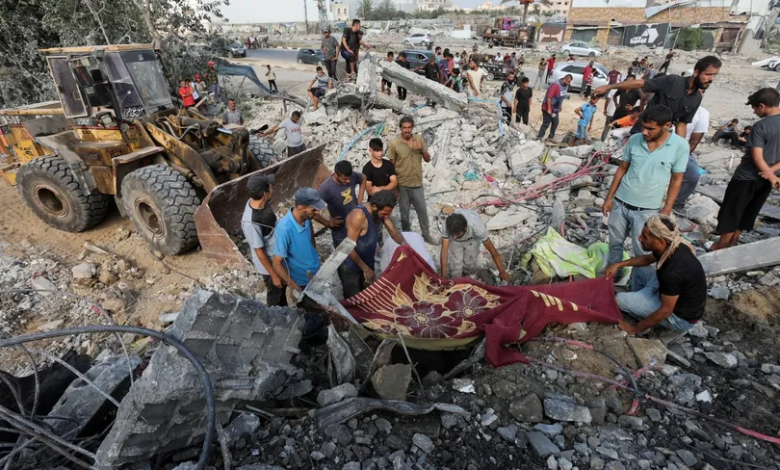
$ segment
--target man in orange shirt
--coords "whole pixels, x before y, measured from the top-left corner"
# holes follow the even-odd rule
[[[179,96],[181,97],[184,107],[187,108],[191,107],[195,105],[195,100],[193,96],[193,88],[189,85],[187,80],[182,80],[180,83],[180,87],[178,90]]]

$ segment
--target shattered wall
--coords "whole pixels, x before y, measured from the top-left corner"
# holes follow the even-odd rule
[[[214,388],[218,419],[225,423],[238,400],[258,400],[282,388],[294,370],[289,364],[300,340],[301,317],[296,310],[282,307],[267,307],[258,301],[198,290],[185,304],[169,333],[184,343],[201,361],[210,375]],[[205,432],[206,420],[205,398],[200,380],[192,365],[171,346],[161,345],[152,358],[149,366],[121,403],[114,426],[97,452],[97,467],[107,468],[198,444]]]

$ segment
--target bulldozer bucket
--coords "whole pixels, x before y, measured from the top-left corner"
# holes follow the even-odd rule
[[[254,173],[275,174],[273,204],[291,202],[295,193],[301,187],[318,187],[330,174],[323,162],[323,151],[325,146],[321,145],[301,153],[279,163],[216,186],[212,192],[208,194],[195,214],[195,223],[200,244],[203,251],[207,256],[221,263],[237,265],[249,265],[248,259],[242,255],[234,241],[238,236],[242,236],[241,220],[249,195],[247,187],[248,178]]]

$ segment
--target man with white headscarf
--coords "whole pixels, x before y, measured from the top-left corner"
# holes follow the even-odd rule
[[[621,311],[638,320],[637,324],[621,321],[619,327],[630,334],[636,334],[657,325],[674,330],[688,330],[703,317],[707,293],[705,273],[690,244],[680,234],[679,229],[673,219],[665,215],[654,215],[647,220],[639,238],[643,250],[651,253],[642,255],[610,265],[606,269],[606,277],[613,278],[620,268],[634,267],[630,292],[617,294],[616,300]]]

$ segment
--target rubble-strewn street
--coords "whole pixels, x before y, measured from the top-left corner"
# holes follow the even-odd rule
[[[0,463],[8,468],[319,470],[455,469],[644,470],[780,469],[780,315],[780,195],[772,190],[752,231],[745,229],[737,246],[710,251],[718,237],[719,211],[745,149],[710,137],[734,117],[742,129],[759,121],[746,98],[760,88],[775,88],[777,73],[750,67],[758,58],[729,52],[717,54],[724,64],[700,104],[709,111],[706,134],[693,152],[700,178],[692,196],[672,213],[676,243],[665,256],[690,246],[707,279],[705,313],[678,330],[655,327],[630,335],[612,291],[629,293],[629,271],[612,277],[608,269],[610,188],[628,148],[621,138],[600,139],[606,113],[600,100],[588,139],[573,146],[585,98],[572,90],[563,100],[556,139],[538,139],[545,85],[532,91],[529,125],[502,119],[500,80],[483,82],[479,96],[459,92],[384,58],[385,51],[401,51],[410,28],[380,30],[369,26],[364,38],[374,45],[352,80],[330,81],[316,101],[306,97],[316,66],[247,56],[225,64],[251,65],[257,77],[220,74],[223,97],[245,97],[239,106],[246,118],[220,103],[214,90],[199,111],[220,122],[203,122],[193,109],[178,108],[180,127],[163,105],[154,119],[125,117],[109,139],[82,142],[92,166],[101,148],[130,132],[165,136],[164,143],[133,143],[119,159],[166,168],[176,177],[155,185],[171,192],[169,211],[144,212],[158,239],[170,235],[158,220],[173,217],[194,235],[205,214],[215,230],[198,234],[203,248],[177,255],[163,255],[126,211],[149,201],[130,203],[131,184],[113,185],[108,219],[78,233],[55,229],[27,209],[21,177],[0,186]],[[397,239],[384,217],[401,233],[401,208],[361,206],[366,229],[348,220],[347,239],[334,249],[333,220],[297,219],[292,207],[327,207],[322,197],[298,193],[298,180],[318,185],[345,160],[359,173],[371,159],[369,140],[379,139],[395,173],[400,166],[389,150],[407,116],[428,150],[404,143],[422,155],[422,189],[431,229],[427,234],[416,208],[411,215],[413,238]],[[273,174],[266,180],[273,218],[273,243],[287,242],[280,221],[288,213],[309,251],[309,222],[318,260],[295,292],[290,258],[304,250],[296,244],[286,257],[274,251],[271,274],[258,274],[258,248],[238,221],[244,208],[255,217],[250,177]],[[473,210],[485,230],[472,277],[440,273],[443,249],[475,230],[471,224],[457,234],[446,219],[458,209]],[[668,48],[610,46],[597,62],[624,74],[634,59],[648,55],[659,64]],[[520,50],[526,62],[517,69],[534,82],[539,61],[561,48],[557,42]],[[272,34],[271,47],[319,47],[319,34]],[[339,268],[352,252],[361,293],[345,299]],[[688,72],[707,51],[678,51],[668,73]],[[277,69],[280,95],[256,96],[256,78],[265,83],[267,63]],[[374,265],[360,269],[362,238],[383,236]],[[446,36],[435,27],[441,45],[470,51],[475,41]],[[204,203],[193,215],[185,212],[191,193],[197,205],[218,195],[232,206]],[[598,285],[606,289],[559,295],[545,289]],[[118,164],[101,174],[84,163],[82,171],[111,179],[126,170]],[[281,289],[284,304],[267,301],[267,290]],[[656,286],[660,313],[671,295]],[[297,163],[320,156],[325,169]],[[221,140],[213,149],[205,143],[213,130]],[[336,194],[351,203],[354,186]],[[623,243],[627,260],[638,247]],[[410,245],[384,253],[394,242]],[[509,365],[492,367],[500,354]],[[224,248],[221,259],[206,247]],[[248,34],[238,25],[230,34]],[[394,85],[384,94],[382,80]]]

